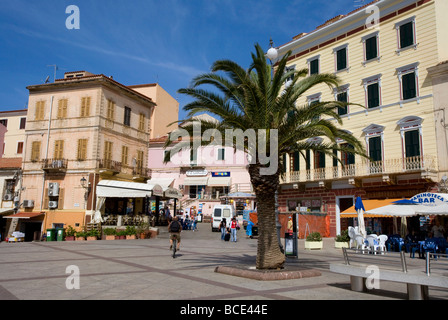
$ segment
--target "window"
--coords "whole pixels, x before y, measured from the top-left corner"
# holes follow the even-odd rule
[[[408,65],[396,69],[400,84],[400,100],[407,100],[419,97],[418,80],[418,68],[419,62],[412,64]]]
[[[377,39],[377,35],[366,40],[365,45],[366,55],[365,60],[367,61],[378,57]]]
[[[400,126],[400,131],[402,140],[403,152],[403,157],[405,160],[405,169],[410,170],[420,169],[422,165],[422,157],[423,153],[422,142],[422,125],[423,119],[419,117],[415,116],[407,116],[396,123]]]
[[[300,171],[300,153],[297,151],[291,154],[290,155],[290,171]]]
[[[122,159],[121,161],[123,165],[128,165],[128,147],[126,146],[122,146]]]
[[[45,107],[45,101],[40,101],[36,102],[35,116],[35,120],[42,120],[44,119]]]
[[[190,199],[194,199],[199,198],[200,200],[205,192],[205,187],[207,186],[201,185],[190,185],[189,188],[189,197]]]
[[[363,83],[365,92],[365,103],[368,109],[373,108],[374,108],[382,105],[381,96],[381,75],[382,74],[363,79]]]
[[[312,106],[319,103],[321,99],[321,93],[317,93],[307,97],[307,99],[309,106]],[[315,115],[312,120],[317,121],[320,119],[320,115]]]
[[[22,118],[20,118],[20,124],[19,129],[25,129],[26,123],[26,118],[24,117]]]
[[[221,148],[217,149],[217,160],[225,160],[225,150],[224,148]]]
[[[115,107],[115,103],[111,100],[107,100],[108,104],[107,105],[107,114],[106,116],[108,120],[114,120]]]
[[[124,125],[129,126],[130,126],[131,120],[131,109],[129,107],[125,107],[124,114]]]
[[[68,100],[66,99],[60,99],[58,102],[57,119],[65,119],[67,116],[67,108]]]
[[[1,119],[0,121],[0,125],[1,124],[7,128],[8,119]]]
[[[22,154],[23,152],[23,148],[24,142],[21,141],[17,143],[17,152],[15,153],[19,154]]]
[[[197,163],[197,151],[199,150],[190,149],[190,165],[196,165]]]
[[[314,153],[314,169],[321,169],[319,170],[315,170],[314,177],[314,179],[324,179],[325,177],[325,171],[324,169],[326,165],[325,158],[325,154],[324,152],[316,151]]]
[[[109,141],[105,141],[104,154],[104,160],[112,160],[112,149],[113,143]]]
[[[380,125],[372,124],[362,130],[365,134],[368,156],[369,154],[370,160],[369,167],[370,173],[379,173],[383,172],[383,134],[385,127]]]
[[[138,169],[141,170],[143,168],[144,158],[144,151],[138,150],[137,153],[137,162],[136,164]]]
[[[80,116],[83,117],[87,117],[90,115],[90,111],[91,97],[83,97],[81,100],[81,112]]]
[[[82,161],[87,159],[87,139],[79,139],[78,141],[77,158],[78,161]]]
[[[141,131],[145,131],[145,114],[141,113],[140,113],[139,118],[139,126],[138,130]]]
[[[31,161],[35,162],[40,160],[41,141],[35,141],[33,142],[32,143],[32,148],[31,157]]]
[[[347,92],[342,92],[338,94],[337,95],[337,101],[342,102],[348,102],[348,99]],[[342,107],[338,106],[338,114],[340,115],[344,115],[348,113],[348,106],[346,106]]]
[[[315,56],[307,60],[309,72],[309,75],[318,74],[319,74],[319,65],[320,55],[316,56]]]
[[[336,72],[348,69],[348,43],[344,45],[340,46],[333,49],[333,53],[335,56],[335,68]]]
[[[64,140],[56,140],[55,143],[54,155],[54,159],[63,159],[64,144]]]
[[[355,170],[354,166],[355,162],[355,155],[348,150],[353,149],[355,148],[351,145],[346,143],[340,145],[346,150],[341,151],[342,174],[344,176],[351,176],[355,174]]]
[[[399,55],[401,51],[410,48],[416,49],[417,45],[416,40],[415,19],[415,15],[414,17],[409,18],[395,24],[395,27],[397,31],[397,36],[398,42],[397,46],[398,48],[397,52]]]

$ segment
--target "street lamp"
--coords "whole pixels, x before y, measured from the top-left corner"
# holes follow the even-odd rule
[[[278,190],[276,190],[275,193],[275,210],[276,224],[278,243],[281,251],[284,252],[284,249],[280,239],[280,231],[282,226],[279,221],[279,213],[278,206],[279,208],[278,199]],[[272,38],[270,40],[270,47],[266,53],[266,57],[270,60],[271,64],[271,66],[273,65],[273,61],[277,59],[278,57],[278,51],[274,46],[274,44]],[[271,68],[271,75],[273,78],[273,68]]]
[[[83,176],[80,180],[81,187],[82,186],[85,190],[85,196],[84,194],[85,202],[86,200],[87,202],[88,194],[90,191],[90,182],[88,182],[86,178]]]

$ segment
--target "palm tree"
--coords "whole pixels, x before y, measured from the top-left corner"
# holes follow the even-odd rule
[[[344,107],[346,103],[331,101],[299,106],[296,101],[306,92],[320,84],[325,84],[332,88],[339,85],[339,79],[333,74],[321,74],[308,76],[308,70],[291,71],[286,69],[286,63],[291,53],[286,54],[278,63],[275,74],[266,59],[262,48],[257,44],[253,53],[251,67],[246,70],[233,61],[227,60],[216,61],[212,66],[210,73],[200,75],[194,78],[190,87],[178,90],[179,93],[190,96],[194,99],[184,107],[188,114],[189,119],[181,127],[191,135],[195,129],[191,118],[199,113],[206,112],[219,117],[221,122],[201,121],[201,133],[211,128],[224,136],[227,130],[240,130],[244,132],[265,132],[268,137],[278,137],[278,139],[262,139],[258,135],[255,146],[258,150],[265,146],[268,151],[265,156],[270,157],[268,164],[254,149],[250,138],[246,136],[243,145],[232,138],[231,145],[234,149],[241,149],[252,156],[248,170],[257,200],[259,231],[256,265],[257,269],[275,269],[283,267],[285,259],[278,242],[276,227],[275,204],[275,193],[278,189],[283,166],[283,154],[298,152],[304,155],[305,150],[315,150],[334,156],[334,149],[359,154],[365,153],[361,143],[354,137],[337,126],[343,123],[336,111],[337,107]],[[178,143],[176,152],[185,147],[190,147],[195,138]],[[347,150],[336,142],[337,138],[345,140],[352,147]],[[173,139],[168,138],[165,148],[178,141],[175,135]],[[322,137],[326,139],[321,142],[309,142],[312,137]],[[200,141],[201,145],[211,144],[207,141]],[[263,173],[263,169],[267,171],[273,168],[269,174]],[[293,77],[287,86],[283,85]],[[215,90],[206,90],[211,87]]]

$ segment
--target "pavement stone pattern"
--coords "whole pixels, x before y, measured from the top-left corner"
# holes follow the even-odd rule
[[[166,227],[161,227],[159,236],[155,239],[72,242],[52,242],[0,243],[0,300],[173,300],[177,301],[214,300],[252,301],[273,300],[406,300],[406,285],[390,282],[381,282],[381,288],[364,293],[350,291],[350,277],[330,272],[329,267],[330,263],[343,261],[341,249],[334,248],[334,238],[325,238],[323,250],[305,250],[303,240],[299,240],[299,258],[287,258],[286,267],[292,270],[313,271],[312,276],[304,276],[294,279],[261,281],[244,276],[237,276],[215,271],[219,268],[249,269],[255,267],[257,240],[246,238],[243,230],[238,231],[238,242],[225,242],[220,239],[220,233],[212,232],[209,224],[199,223],[197,232],[183,230],[181,248],[173,260],[169,247],[169,237]],[[431,299],[448,299],[448,290],[430,287],[429,294]],[[71,265],[79,272],[79,289],[67,289],[76,285]],[[412,263],[420,264],[424,267],[424,260],[413,259]]]

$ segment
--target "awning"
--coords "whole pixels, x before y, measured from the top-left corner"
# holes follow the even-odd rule
[[[105,197],[128,198],[142,198],[154,196],[163,196],[163,188],[159,185],[155,184],[151,184],[130,182],[110,180],[103,180],[98,183],[97,187],[96,192],[97,197]]]
[[[381,217],[380,215],[376,214],[368,214],[367,211],[391,204],[395,201],[402,200],[400,199],[395,199],[373,200],[364,200],[363,198],[363,204],[366,212],[364,212],[364,217]],[[357,212],[354,205],[340,213],[340,217],[343,218],[357,218]],[[385,215],[382,217],[391,217]]]
[[[19,213],[12,215],[6,216],[3,218],[14,218],[29,219],[37,217],[45,214],[45,212],[19,212]]]
[[[230,186],[231,182],[231,177],[210,177],[208,180],[208,186]]]
[[[164,197],[167,198],[176,199],[180,199],[182,198],[182,194],[178,189],[172,188],[166,188],[168,189],[164,190]]]
[[[149,181],[148,179],[147,184],[154,185],[159,185],[164,189],[162,190],[167,190],[172,184],[174,180],[174,178],[155,178],[150,180]]]
[[[0,216],[6,215],[10,213],[14,212],[14,208],[0,208]]]
[[[256,195],[251,193],[237,192],[233,192],[235,193],[230,193],[227,195],[221,197],[223,198],[256,198]]]
[[[206,186],[208,182],[209,177],[186,177],[184,180],[183,184],[186,186],[199,185],[201,185]]]

